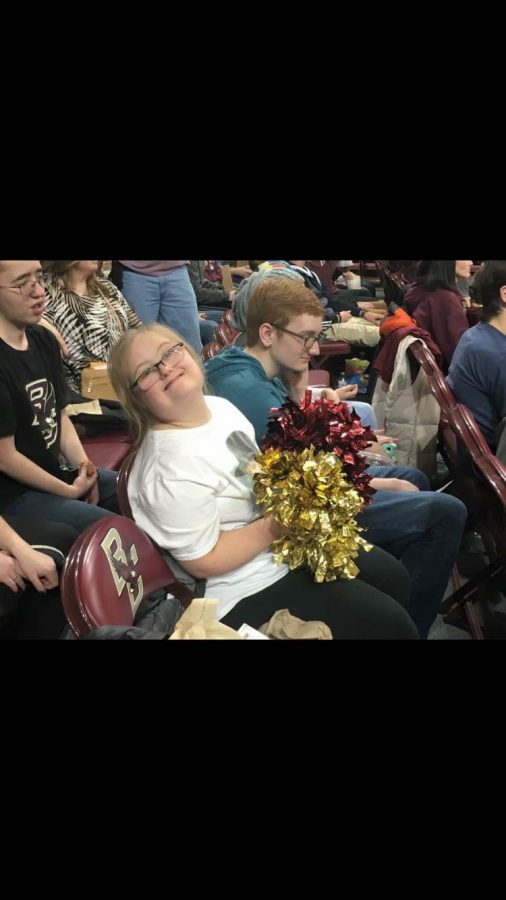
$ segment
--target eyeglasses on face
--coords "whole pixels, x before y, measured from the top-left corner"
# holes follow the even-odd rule
[[[0,285],[0,288],[10,290],[19,291],[21,295],[27,297],[31,295],[35,286],[45,287],[44,275],[42,274],[35,279],[30,278],[17,285]]]
[[[297,333],[273,323],[268,323],[277,330],[295,337],[302,341],[305,350],[310,350],[316,343],[321,344],[326,338],[324,331],[315,336],[308,336]]]
[[[147,368],[140,374],[136,380],[129,388],[133,391],[137,386],[143,391],[147,391],[163,376],[160,370],[160,365],[167,366],[170,359],[178,356],[184,351],[185,347],[184,343],[178,343],[166,351],[158,362]]]

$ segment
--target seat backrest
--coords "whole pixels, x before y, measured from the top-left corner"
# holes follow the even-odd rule
[[[385,300],[387,304],[394,302],[403,307],[404,296],[405,290],[409,283],[408,279],[400,272],[393,272],[390,268],[387,260],[376,260],[375,262],[382,279],[385,296]]]
[[[222,320],[231,329],[235,332],[233,324],[233,308],[224,310]]]
[[[218,325],[215,331],[213,340],[225,347],[231,344],[233,340],[237,333],[226,323],[222,321]]]
[[[131,441],[127,433],[118,432],[117,435],[114,433],[95,436],[90,438],[82,437],[82,444],[88,457],[96,467],[118,471],[124,460],[129,454],[131,447]]]
[[[416,361],[423,369],[427,377],[430,389],[437,401],[440,407],[442,412],[451,424],[452,418],[458,406],[457,401],[435,359],[430,350],[419,339],[411,344],[408,349],[409,354],[414,357]]]
[[[109,516],[91,525],[77,540],[68,554],[61,578],[61,600],[66,617],[74,634],[80,637],[95,628],[106,625],[131,625],[143,603],[152,593],[164,587],[187,607],[193,598],[191,592],[177,580],[164,558],[145,533],[134,523],[120,516]]]
[[[202,358],[204,362],[208,361],[208,360],[213,358],[221,352],[225,348],[223,344],[217,340],[213,340],[204,346],[202,352]]]
[[[452,462],[459,468],[459,449],[463,450],[506,510],[506,468],[493,454],[469,409],[464,404],[459,404],[429,349],[419,340],[409,346],[409,351],[423,368],[427,376],[429,386],[440,407],[442,415],[440,431]],[[453,438],[449,433],[449,428],[453,433]]]
[[[123,462],[119,471],[117,485],[117,498],[121,514],[132,521],[133,517],[127,492],[128,481],[135,459],[135,451],[132,451]]]
[[[475,467],[479,470],[482,476],[492,489],[506,511],[506,468],[492,452],[469,409],[464,404],[459,404],[456,419],[456,428],[460,438]]]

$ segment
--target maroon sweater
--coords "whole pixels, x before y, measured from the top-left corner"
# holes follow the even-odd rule
[[[338,288],[334,283],[333,279],[337,276],[338,262],[337,260],[310,260],[305,262],[309,269],[317,274],[322,283],[326,296],[331,296],[337,292]]]
[[[445,369],[449,366],[456,347],[462,335],[469,328],[467,316],[462,306],[462,298],[459,293],[443,289],[438,289],[427,293],[422,280],[416,280],[408,290],[405,299],[406,309],[411,316],[415,318],[418,326],[429,333],[442,351]]]

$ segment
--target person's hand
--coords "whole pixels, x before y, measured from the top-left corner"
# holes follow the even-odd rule
[[[367,449],[372,453],[378,453],[390,462],[391,462],[390,458],[388,454],[377,441],[369,441],[367,445]]]
[[[342,324],[347,322],[352,318],[352,314],[351,311],[346,310],[348,311],[344,311],[340,312],[340,323],[338,324]]]
[[[384,434],[384,429],[378,429],[373,432],[375,437],[378,444],[396,443],[395,439],[391,437]]]
[[[199,312],[198,314],[198,318],[201,320],[205,320],[206,318],[206,314],[202,312]]]
[[[357,306],[361,309],[363,310],[370,311],[374,310],[374,304],[373,302],[361,301],[357,301]]]
[[[67,346],[62,336],[58,330],[49,322],[42,317],[38,323],[44,327],[54,335],[60,347],[61,352],[64,357],[68,357],[69,353]]]
[[[92,474],[90,474],[90,468],[87,462],[82,462],[79,467],[78,475],[72,485],[68,485],[68,490],[67,494],[72,499],[80,499],[84,497],[88,494],[96,483],[97,479],[97,473],[91,463],[90,465],[93,470]]]
[[[248,266],[241,266],[239,267],[232,267],[230,270],[231,274],[239,276],[246,278],[252,274],[252,269]]]
[[[98,505],[100,497],[99,498],[98,475],[95,465],[88,459],[86,459],[81,461],[81,466],[86,467],[87,476],[92,477],[93,475],[97,476],[97,480],[89,493],[83,498],[85,502],[91,505]]]
[[[56,566],[54,560],[47,555],[27,546],[26,549],[17,552],[15,561],[18,573],[21,577],[28,581],[41,593],[56,587],[58,584],[58,576]]]
[[[419,488],[412,483],[406,480],[394,478],[395,479],[386,479],[389,481],[393,481],[397,484],[393,488],[394,491],[409,492],[418,492]]]
[[[377,490],[400,492],[418,492],[418,487],[411,483],[405,480],[397,478],[373,478],[371,481],[371,486]]]
[[[25,584],[18,570],[16,560],[4,551],[0,551],[0,583],[4,584],[12,591],[16,593],[25,588]]]
[[[338,388],[336,392],[338,396],[341,401],[348,401],[352,400],[357,396],[358,390],[358,384],[351,384],[344,387]]]
[[[363,319],[375,325],[379,326],[384,319],[384,315],[379,313],[369,311],[364,314]]]
[[[98,480],[97,480],[88,495],[84,498],[89,505],[98,505],[100,497],[99,494]]]
[[[232,305],[234,304],[236,295],[236,291],[234,290],[233,290],[229,292],[229,300]]]
[[[287,527],[282,525],[276,520],[270,516],[263,519],[268,529],[270,535],[273,541],[277,540],[287,534],[289,530]]]

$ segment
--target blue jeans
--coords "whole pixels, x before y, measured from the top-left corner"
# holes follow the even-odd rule
[[[99,506],[91,505],[79,500],[66,499],[53,494],[31,490],[27,491],[13,501],[5,511],[5,515],[25,516],[29,518],[47,520],[66,524],[71,526],[79,533],[98,520],[114,513],[119,513],[116,494],[117,472],[101,469],[98,477],[99,497]]]
[[[366,530],[363,535],[366,539],[390,553],[401,561],[407,570],[411,580],[411,597],[409,610],[422,638],[426,638],[440,608],[459,549],[468,512],[463,503],[451,496],[427,491],[428,480],[424,474],[415,469],[388,467],[370,467],[368,473],[377,477],[397,477],[407,479],[423,489],[418,492],[400,492],[378,491],[374,496],[373,501],[356,519]]]
[[[216,324],[221,324],[225,310],[221,309],[213,308],[209,307],[201,307],[199,310],[200,313],[205,313],[207,321],[211,321]]]
[[[389,465],[381,466],[372,466],[368,467],[367,472],[372,478],[396,478],[407,481],[413,484],[421,491],[431,492],[431,488],[429,479],[422,471],[412,467]]]
[[[195,294],[186,266],[181,266],[165,275],[157,276],[142,275],[126,269],[122,270],[122,293],[144,324],[159,322],[176,331],[200,356],[202,349],[200,335],[197,303]]]
[[[201,340],[203,345],[210,343],[213,339],[215,331],[217,327],[217,322],[209,319],[203,320],[199,319],[199,327]]]

